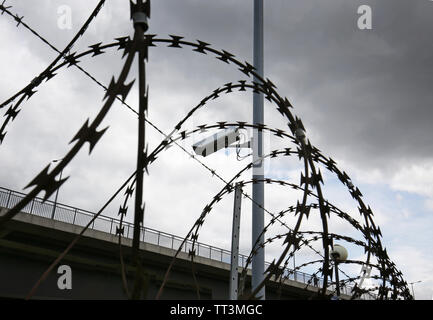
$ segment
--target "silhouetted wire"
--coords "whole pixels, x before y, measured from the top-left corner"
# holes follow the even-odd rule
[[[113,80],[109,88],[104,88],[107,92],[108,100],[101,110],[94,122],[89,126],[87,121],[71,142],[77,140],[76,144],[56,168],[48,175],[48,165],[29,185],[37,186],[22,201],[0,218],[0,225],[11,218],[32,198],[38,194],[41,190],[45,190],[45,200],[69,178],[56,182],[54,177],[68,164],[85,142],[90,142],[90,153],[95,145],[106,129],[98,132],[96,129],[110,108],[115,98],[119,99],[116,95],[121,94],[124,100],[132,84],[124,85],[123,82],[129,70],[130,64],[136,51],[136,37],[134,36],[131,47],[125,49],[125,55],[129,49],[128,58],[117,83]],[[146,35],[146,46],[154,46],[157,42],[168,43],[169,47],[182,48],[183,45],[193,47],[195,51],[203,54],[210,53],[217,54],[217,58],[227,63],[232,63],[240,67],[240,71],[249,76],[255,76],[261,83],[267,99],[276,101],[280,113],[288,118],[290,128],[293,134],[298,128],[304,127],[298,118],[293,117],[288,108],[292,104],[280,97],[269,80],[265,80],[256,74],[253,67],[247,63],[242,63],[235,59],[229,52],[212,49],[207,43],[200,41],[196,43],[184,41],[182,37],[170,35],[171,39],[154,39],[155,35]],[[365,220],[366,237],[370,248],[373,242],[376,246],[376,256],[384,269],[382,278],[383,284],[379,289],[380,299],[386,298],[389,289],[384,286],[387,279],[385,272],[391,272],[392,279],[397,279],[401,274],[395,269],[395,265],[390,262],[386,250],[382,250],[380,238],[380,229],[376,228],[371,216],[371,209],[366,207],[361,198],[362,194],[349,185],[350,180],[345,173],[341,173],[336,167],[333,161],[329,159],[326,164],[329,170],[335,172],[340,180],[349,187],[352,196],[360,205],[360,212]],[[329,203],[324,200],[315,168],[314,161],[320,161],[321,154],[312,145],[307,146],[312,149],[303,154],[304,160],[309,162],[306,168],[311,167],[312,177],[304,181],[306,188],[310,182],[309,179],[313,179],[312,184],[317,190],[323,230],[322,242],[325,253],[323,261],[323,273],[325,277],[322,295],[326,292],[329,263],[329,244],[326,213],[329,215]],[[100,1],[97,7],[78,34],[58,57],[56,61],[39,76],[34,81],[39,82],[45,78],[49,78],[53,76],[50,71],[61,58],[67,59],[70,64],[77,64],[73,54],[65,55],[72,47],[74,43],[85,31],[88,25],[98,13],[104,2]],[[23,17],[15,16],[5,7],[3,2],[0,6],[0,11],[5,12],[13,17],[18,23],[22,24],[51,47],[58,51],[37,33],[22,21]],[[403,293],[405,297],[410,297],[406,283],[401,281],[394,285],[392,298],[397,298],[399,293]],[[20,110],[16,106],[8,111],[8,119],[14,119]],[[250,294],[250,298],[256,294],[273,273],[269,272],[263,282]],[[285,249],[274,267],[278,268],[291,245],[289,242]],[[29,97],[34,93],[31,86],[26,88],[31,91],[22,90],[23,95],[18,104],[19,105],[27,95]],[[147,165],[155,160],[146,157],[144,166],[147,170]],[[84,70],[82,71],[102,86],[99,82]],[[405,287],[403,292],[399,291],[397,285]],[[184,240],[185,241],[194,228],[195,224]],[[370,251],[368,251],[367,264],[370,259]],[[7,103],[15,99],[19,94],[13,97]],[[315,152],[313,160],[310,151]],[[294,235],[299,230],[295,226]],[[305,200],[301,206],[305,209]],[[373,241],[372,236],[376,237],[376,241]],[[142,0],[136,2],[141,4]],[[303,214],[301,210],[300,219]],[[209,168],[211,172],[215,171]]]

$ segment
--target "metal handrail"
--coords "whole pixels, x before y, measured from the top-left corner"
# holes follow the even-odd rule
[[[21,210],[22,212],[84,227],[95,216],[92,212],[63,204],[55,203],[55,210],[53,215],[54,202],[47,200],[45,201],[41,198],[35,197],[32,201]],[[142,227],[140,238],[144,242],[173,249],[177,249],[184,239],[184,238],[168,233],[147,227]],[[197,250],[197,255],[226,263],[230,263],[231,251],[219,248],[198,242],[196,242]],[[116,234],[116,229],[120,224],[120,220],[115,218],[99,215],[90,227],[90,229],[96,230],[112,234]],[[9,209],[16,205],[27,194],[1,187],[0,188],[0,207]],[[312,279],[312,275],[299,271],[294,271],[286,267],[284,273],[289,275],[289,279],[307,284]],[[128,222],[123,221],[124,232],[123,236],[126,238],[132,238],[133,224]],[[239,265],[244,267],[248,257],[239,253]],[[192,241],[187,240],[181,251],[188,252],[192,245]],[[342,292],[348,294],[350,287],[343,287]],[[199,253],[201,248],[204,253],[204,254]],[[174,243],[178,240],[177,247]],[[165,245],[165,242],[170,243],[170,245]],[[318,279],[320,284],[323,279]],[[271,263],[265,263],[266,267]],[[151,241],[156,238],[158,241]]]

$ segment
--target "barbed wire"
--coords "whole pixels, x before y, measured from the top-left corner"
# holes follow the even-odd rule
[[[32,80],[30,84],[7,100],[0,105],[0,109],[14,100],[18,97],[22,96],[18,103],[14,106],[11,106],[6,113],[6,119],[0,129],[0,144],[1,144],[6,134],[5,130],[6,126],[9,122],[14,120],[20,111],[19,106],[25,98],[29,99],[35,92],[33,89],[43,81],[51,79],[54,75],[52,71],[53,68],[62,58],[70,64],[68,65],[74,65],[87,75],[91,77],[86,71],[76,64],[75,54],[77,53],[70,54],[70,51],[78,39],[83,36],[91,22],[94,20],[100,11],[106,0],[100,0],[96,7],[89,17],[77,33],[64,49],[60,51],[36,31],[23,21],[24,16],[20,17],[18,14],[14,14],[8,10],[12,7],[5,7],[5,0],[0,6],[0,10],[2,14],[6,12],[10,16],[14,18],[18,22],[17,26],[22,25],[58,53],[58,55],[42,73]]]
[[[151,126],[166,137],[150,154],[144,147],[144,137],[138,145],[137,169],[107,203],[109,203],[132,181],[126,192],[123,206],[118,210],[121,217],[120,224],[116,232],[119,237],[119,248],[123,286],[127,295],[133,298],[139,296],[144,288],[140,279],[146,275],[137,245],[140,226],[144,212],[142,206],[142,175],[157,158],[158,154],[167,149],[172,144],[177,145],[199,163],[226,184],[204,209],[181,244],[166,272],[164,279],[157,296],[159,298],[173,264],[186,240],[191,237],[192,247],[189,253],[194,281],[199,299],[200,292],[194,269],[195,243],[196,245],[200,229],[214,205],[233,190],[233,182],[238,179],[243,172],[252,168],[252,162],[231,179],[227,181],[177,143],[195,133],[202,133],[209,129],[222,129],[232,126],[242,129],[251,128],[260,131],[268,130],[275,136],[288,139],[297,145],[297,150],[272,151],[268,158],[297,154],[300,160],[303,159],[305,177],[301,172],[301,180],[299,186],[272,179],[254,179],[244,183],[276,183],[289,186],[303,192],[302,201],[282,214],[276,215],[266,210],[272,217],[271,221],[262,232],[263,235],[276,221],[288,228],[289,232],[275,236],[285,236],[283,251],[277,261],[274,260],[266,272],[265,279],[245,297],[253,300],[261,288],[273,277],[282,281],[280,264],[285,268],[292,254],[304,245],[312,248],[308,239],[303,239],[303,233],[300,228],[303,217],[308,218],[311,208],[319,210],[322,227],[321,236],[313,237],[314,241],[321,240],[324,253],[321,260],[322,266],[323,284],[319,294],[324,297],[332,280],[328,284],[328,278],[332,278],[329,248],[333,245],[333,239],[344,240],[367,248],[367,261],[347,262],[369,265],[372,256],[376,257],[380,276],[375,276],[383,283],[376,288],[379,292],[379,299],[388,299],[388,293],[392,291],[390,298],[411,298],[407,285],[402,279],[401,273],[389,259],[386,249],[382,248],[380,228],[376,227],[371,209],[363,203],[361,191],[354,187],[348,175],[338,169],[334,160],[326,157],[308,141],[297,138],[297,132],[305,129],[300,119],[290,112],[293,107],[287,98],[282,98],[271,81],[260,76],[250,64],[236,59],[234,55],[224,50],[216,50],[208,43],[198,40],[194,42],[185,41],[181,36],[169,35],[170,38],[156,38],[158,35],[146,34],[148,20],[136,19],[140,14],[150,18],[150,1],[137,0],[136,4],[131,1],[131,15],[134,21],[135,32],[133,39],[128,37],[116,38],[117,42],[105,45],[101,43],[90,46],[91,50],[79,54],[70,52],[75,42],[84,34],[92,20],[97,16],[105,1],[100,1],[93,12],[80,30],[64,50],[59,51],[37,32],[26,24],[18,14],[13,14],[3,2],[0,6],[0,11],[7,14],[30,31],[59,54],[49,66],[27,86],[0,105],[1,109],[19,97],[18,102],[6,111],[6,119],[0,129],[0,144],[6,135],[5,129],[8,123],[14,121],[21,110],[20,105],[34,94],[37,86],[55,76],[54,72],[65,66],[74,65],[105,90],[105,102],[92,122],[87,120],[71,141],[74,145],[54,168],[49,173],[50,165],[44,168],[26,187],[34,187],[24,198],[0,218],[0,227],[15,216],[41,191],[45,191],[44,200],[48,199],[69,177],[56,181],[56,177],[72,160],[87,141],[89,145],[89,156],[108,128],[100,129],[100,125],[110,110],[115,100],[119,100],[126,106],[139,116],[139,125],[143,125],[139,137],[144,133],[144,123],[150,123],[146,116],[147,110],[148,92],[145,87],[145,62],[148,56],[148,48],[164,44],[171,48],[190,48],[194,52],[212,56],[225,63],[234,66],[244,75],[255,79],[251,84],[243,80],[236,83],[228,83],[217,89],[189,111],[187,115],[179,121],[170,134],[166,135],[154,125]],[[188,119],[208,102],[217,98],[220,94],[233,92],[234,88],[240,91],[252,90],[265,96],[287,120],[292,136],[279,129],[269,129],[264,124],[252,125],[245,122],[228,123],[224,121],[213,125],[203,125],[191,131],[180,131]],[[107,88],[82,67],[78,66],[79,58],[88,55],[98,56],[112,46],[124,50],[122,58],[127,58],[116,82],[114,76]],[[339,179],[348,189],[350,194],[359,205],[359,212],[364,221],[363,225],[325,200],[321,185],[323,181],[320,170],[316,170],[316,164],[323,165]],[[121,249],[122,223],[127,210],[126,203],[132,195],[134,184],[136,188],[135,216],[133,244],[133,258],[136,270],[134,289],[130,295],[125,272],[125,266]],[[346,220],[362,233],[367,242],[361,243],[354,239],[333,234],[328,231],[328,220],[331,212]],[[124,102],[134,82],[125,83],[136,52],[139,56],[139,66],[140,108],[138,113]],[[29,295],[31,297],[41,282],[91,224],[88,224],[36,283]],[[296,225],[293,229],[280,220],[286,212],[294,212],[299,215]],[[247,266],[252,256],[261,248],[276,239],[270,236],[263,244],[257,239],[247,260]],[[318,203],[307,205],[308,196],[314,196]],[[246,265],[241,280],[241,288],[245,281]],[[353,282],[356,277],[347,276],[346,282]],[[96,218],[106,207],[105,205],[92,220]],[[388,281],[393,288],[385,286]],[[353,296],[360,293],[360,288]],[[315,189],[315,193],[308,188]],[[291,247],[295,248],[289,253]]]

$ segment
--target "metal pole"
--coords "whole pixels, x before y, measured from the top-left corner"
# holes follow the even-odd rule
[[[31,204],[31,206],[29,214],[32,214],[33,213],[33,209],[35,201],[34,197]]]
[[[143,205],[142,201],[143,197],[143,164],[144,160],[145,134],[145,111],[146,107],[145,94],[146,83],[145,76],[145,65],[143,49],[141,45],[139,52],[139,99],[138,135],[137,167],[136,184],[135,213],[134,220],[134,226],[133,249],[134,251],[138,250],[139,244],[140,225],[143,221]],[[139,30],[139,37],[140,39],[144,37],[144,31],[140,24],[136,24],[136,28]],[[138,1],[137,3],[142,3],[142,1]]]
[[[9,209],[9,205],[12,194],[12,192],[10,189],[9,192],[7,202],[5,208]]]
[[[254,42],[253,63],[256,70],[257,74],[263,77],[264,72],[263,45],[263,0],[254,0]],[[254,246],[264,227],[264,182],[253,183],[253,188],[252,197],[253,201],[252,210],[252,245]],[[263,144],[262,133],[254,129],[253,140],[253,179],[262,180],[264,177],[263,163],[261,159],[263,155]],[[265,256],[264,247],[260,248],[252,259],[252,291],[264,280],[265,262]],[[253,124],[264,124],[264,111],[263,113],[264,98],[262,93],[253,93]],[[265,286],[258,292],[257,297],[263,300],[265,299]],[[264,243],[264,233],[260,239],[259,245]],[[259,81],[255,77],[254,81]]]
[[[56,192],[55,200],[54,202],[54,206],[52,212],[51,219],[54,219],[55,211],[58,197],[59,189],[61,188],[58,188]],[[60,173],[60,177],[59,181],[61,181],[62,177],[63,168]]]
[[[337,259],[334,259],[335,274],[336,288],[336,294],[339,299],[340,297],[340,286],[339,281],[338,264]]]
[[[232,235],[231,258],[231,268],[230,277],[229,296],[230,300],[238,300],[238,271],[239,249],[240,220],[241,212],[241,203],[242,193],[240,185],[236,183],[234,198],[233,220],[232,229]]]
[[[138,53],[139,102],[138,127],[137,167],[136,182],[136,189],[134,225],[132,245],[132,250],[133,262],[136,266],[135,282],[132,294],[132,299],[139,299],[141,294],[142,284],[140,280],[141,277],[140,272],[142,268],[139,252],[139,244],[141,227],[140,226],[143,222],[144,213],[143,200],[143,175],[145,156],[145,127],[147,104],[145,59],[147,59],[146,54],[146,49],[144,46],[144,35],[148,28],[147,21],[147,16],[149,12],[145,12],[145,4],[151,0],[137,0],[135,10],[132,17],[138,41],[140,41]]]

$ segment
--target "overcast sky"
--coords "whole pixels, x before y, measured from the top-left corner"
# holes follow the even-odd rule
[[[382,231],[385,246],[408,282],[422,280],[414,286],[416,299],[431,299],[433,294],[433,255],[431,250],[433,222],[433,47],[431,39],[433,31],[433,2],[426,0],[320,0],[267,0],[265,4],[265,76],[274,82],[280,95],[288,98],[294,106],[294,113],[302,119],[311,142],[327,156],[332,157],[360,189]],[[87,118],[93,119],[102,105],[103,90],[75,67],[61,69],[55,78],[40,86],[37,93],[25,102],[17,119],[8,126],[6,138],[0,148],[0,186],[21,191],[51,160],[61,158],[69,149],[69,142]],[[195,105],[225,83],[246,79],[241,72],[209,55],[201,55],[188,50],[161,47],[150,49],[147,78],[150,89],[149,119],[166,133]],[[59,201],[96,212],[134,170],[136,158],[136,116],[117,101],[101,127],[110,127],[89,158],[86,146],[63,173],[71,178],[60,189]],[[184,236],[203,208],[224,185],[176,146],[163,154],[150,169],[150,175],[145,177],[146,226]],[[171,34],[184,36],[189,41],[201,40],[232,53],[240,60],[252,62],[252,1],[153,0],[149,32],[166,38]],[[4,101],[22,88],[45,68],[58,54],[7,15],[0,17],[0,100]],[[8,0],[12,10],[61,51],[79,29],[99,1],[41,0],[37,2]],[[132,35],[133,30],[129,15],[129,1],[109,0],[83,37],[77,42],[72,51],[84,52],[89,45],[113,42],[116,37]],[[210,104],[195,115],[185,128],[222,121],[252,121],[252,94],[233,93]],[[200,241],[230,249],[232,197],[219,203],[200,234]],[[107,87],[113,75],[117,78],[124,60],[116,49],[108,49],[104,55],[82,58],[81,65]],[[238,162],[233,152],[222,151],[203,161],[227,180],[249,160]],[[340,184],[329,175],[324,188],[326,198],[359,218],[355,203],[343,193]],[[277,187],[268,187],[265,207],[276,212],[296,203],[297,195]],[[282,160],[267,164],[267,175],[299,183],[298,161]],[[247,254],[250,243],[251,204],[244,198],[241,247]],[[270,103],[265,103],[265,121],[268,126],[287,130],[286,122]],[[358,29],[358,7],[367,4],[372,10],[372,30]],[[71,29],[61,29],[58,24],[63,15],[57,11],[61,5],[70,6],[72,15]],[[146,138],[151,148],[161,140],[161,135],[148,126]],[[127,103],[137,110],[137,87],[130,91]],[[114,216],[123,199],[119,197],[105,214]],[[335,225],[339,233],[351,233],[342,226]],[[192,140],[182,143],[191,152]],[[136,63],[128,79],[136,77]],[[278,250],[268,250],[268,260]],[[283,145],[270,139],[270,146]],[[127,219],[133,220],[131,209]]]

